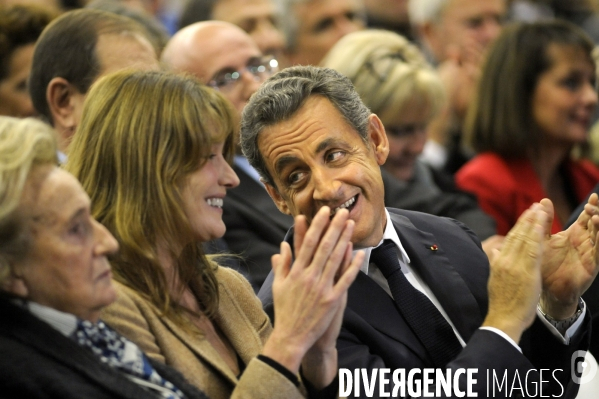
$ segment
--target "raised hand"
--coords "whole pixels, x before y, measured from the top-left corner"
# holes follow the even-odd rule
[[[348,212],[344,210],[338,211],[334,218],[330,221],[330,209],[324,206],[316,215],[308,228],[305,216],[297,216],[295,222],[295,261],[291,268],[291,249],[287,243],[282,243],[280,254],[273,256],[272,262],[274,275],[273,292],[275,319],[274,329],[263,350],[263,354],[275,360],[297,374],[300,365],[306,354],[308,362],[320,359],[320,366],[316,362],[312,365],[326,368],[326,373],[318,373],[316,385],[321,387],[331,382],[336,373],[336,358],[335,341],[340,329],[342,314],[345,307],[347,290],[355,278],[363,261],[362,253],[351,259],[352,246],[350,241],[355,223],[348,219]]]
[[[544,311],[555,319],[565,319],[571,316],[576,312],[578,299],[589,287],[599,271],[599,252],[597,247],[599,227],[599,200],[597,194],[592,194],[587,204],[575,223],[566,230],[556,234],[546,235],[542,267],[543,289],[540,304]],[[553,216],[553,206],[550,200],[545,199],[540,202],[549,214]],[[550,231],[552,218],[548,218],[546,231]]]
[[[483,325],[500,329],[512,338],[515,342],[519,342],[522,332],[531,325],[534,320],[536,308],[541,290],[542,283],[541,276],[541,261],[545,224],[548,217],[543,206],[537,203],[522,214],[515,225],[506,236],[500,252],[496,249],[491,261],[490,276],[488,284],[489,300],[489,309]]]

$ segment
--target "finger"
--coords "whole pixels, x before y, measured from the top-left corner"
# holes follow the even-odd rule
[[[354,230],[355,222],[351,220],[347,220],[344,224],[344,228],[336,243],[334,248],[326,260],[322,276],[326,284],[334,284],[335,278],[340,272],[342,270],[344,258],[346,257],[348,247]]]
[[[552,228],[554,216],[554,207],[552,201],[546,198],[545,198],[540,201],[541,206],[542,206],[544,211],[546,214],[546,220],[544,228],[545,230],[545,235],[550,236]]]
[[[336,213],[320,242],[313,258],[312,265],[317,269],[322,270],[323,278],[332,279],[337,271],[342,261],[346,249],[347,243],[351,238],[351,234],[353,231],[354,222],[348,223],[349,212],[344,208]],[[352,230],[348,234],[348,228]]]
[[[501,252],[504,253],[508,253],[515,252],[520,250],[527,235],[531,229],[535,219],[535,212],[538,208],[539,204],[534,204],[522,214],[512,229],[507,233]]]
[[[301,247],[296,247],[296,258],[295,265],[300,266],[292,269],[299,272],[310,265],[317,248],[319,247],[322,235],[325,231],[330,221],[330,207],[323,206],[316,214],[307,230],[303,236],[303,239],[301,243]]]
[[[306,233],[308,228],[307,218],[303,215],[299,215],[295,217],[294,230],[294,248],[297,254],[301,247]]]
[[[289,272],[290,268],[291,260],[291,248],[287,242],[282,242],[280,246],[280,254],[276,254],[271,257],[271,262],[275,281],[284,280],[287,276]]]

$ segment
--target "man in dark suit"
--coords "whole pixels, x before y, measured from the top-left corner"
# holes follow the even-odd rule
[[[264,58],[260,49],[250,36],[240,28],[227,22],[219,21],[207,21],[192,24],[179,31],[169,42],[162,55],[162,62],[171,70],[191,73],[207,84],[220,91],[231,103],[240,116],[250,96],[256,91],[263,80],[270,76],[270,71],[258,72],[258,67]],[[239,264],[232,266],[247,277],[257,293],[271,269],[270,257],[279,252],[280,242],[293,222],[293,218],[280,212],[260,182],[258,174],[239,151],[235,156],[233,168],[240,181],[239,186],[228,191],[223,207],[223,220],[227,228],[224,238],[225,245],[213,245],[211,252],[228,251],[240,255]],[[235,72],[239,72],[236,79],[231,78]]]
[[[458,377],[460,388],[468,385],[479,397],[492,396],[533,395],[532,389],[542,387],[542,395],[574,397],[579,387],[572,381],[570,361],[577,352],[589,347],[589,315],[580,297],[597,274],[597,232],[599,224],[596,196],[572,229],[551,237],[545,234],[553,216],[553,205],[546,200],[527,211],[507,237],[501,252],[494,252],[491,268],[476,236],[458,221],[414,212],[385,208],[383,186],[379,167],[385,162],[388,152],[388,142],[381,121],[364,106],[349,80],[333,70],[310,67],[293,67],[280,72],[267,81],[250,100],[244,111],[241,129],[241,143],[244,154],[260,174],[269,193],[281,211],[293,215],[304,215],[309,222],[321,207],[328,206],[332,213],[347,207],[355,224],[352,243],[367,254],[361,272],[350,289],[337,346],[340,369],[348,369],[355,381],[364,375],[353,371],[363,369],[369,375],[384,368],[409,372],[435,368],[459,373],[463,369],[476,369],[480,372],[474,384]],[[273,317],[272,296],[285,295],[268,279],[259,293],[267,310]],[[493,376],[507,381],[510,388],[494,386]],[[374,397],[384,388],[384,381],[375,379]],[[303,244],[290,232],[287,238],[298,248]]]

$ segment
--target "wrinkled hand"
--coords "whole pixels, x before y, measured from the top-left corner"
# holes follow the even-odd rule
[[[496,252],[495,249],[501,251],[501,248],[505,239],[505,236],[498,235],[494,235],[482,241],[481,245],[483,250],[489,259],[489,262],[492,262]]]
[[[510,230],[505,238],[501,251],[495,249],[491,262],[488,286],[489,298],[489,309],[483,325],[500,329],[512,338],[515,342],[519,342],[522,332],[531,325],[534,320],[536,308],[541,290],[541,262],[545,224],[548,217],[543,206],[535,204],[522,214],[514,227]]]
[[[592,194],[587,204],[575,223],[571,225],[568,229],[553,235],[546,234],[543,261],[542,266],[543,292],[540,303],[543,310],[555,319],[565,319],[571,316],[576,312],[578,299],[590,286],[597,274],[599,261],[598,254],[599,211],[597,194]],[[550,231],[553,220],[553,206],[550,200],[545,199],[540,202],[545,208],[550,217],[547,221],[546,232]]]
[[[295,222],[295,262],[291,268],[292,251],[287,243],[281,243],[281,254],[273,256],[272,262],[274,275],[273,290],[275,325],[272,333],[264,347],[263,354],[275,360],[296,374],[299,370],[299,366],[308,351],[311,359],[318,357],[326,360],[325,365],[330,364],[334,353],[334,365],[336,370],[335,341],[339,332],[343,311],[345,307],[347,290],[356,277],[363,260],[363,254],[358,255],[352,260],[352,245],[350,241],[355,223],[348,219],[348,212],[340,209],[330,221],[330,209],[324,206],[315,216],[308,229],[305,216],[297,216]]]

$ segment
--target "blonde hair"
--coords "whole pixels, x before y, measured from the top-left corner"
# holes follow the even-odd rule
[[[203,166],[214,142],[225,142],[225,151],[230,158],[233,152],[234,113],[226,100],[217,92],[204,86],[193,77],[161,72],[121,71],[101,79],[92,87],[84,105],[83,117],[71,145],[66,169],[78,178],[91,199],[93,216],[107,227],[120,243],[120,251],[111,260],[116,279],[143,294],[167,316],[180,323],[185,324],[182,312],[187,310],[178,305],[171,297],[164,270],[158,261],[157,244],[165,245],[179,275],[182,291],[187,285],[197,298],[204,312],[209,315],[215,311],[218,303],[217,284],[214,274],[214,265],[209,262],[194,239],[181,197],[185,176]]]
[[[4,116],[0,116],[0,284],[4,281],[9,272],[10,264],[15,260],[21,259],[26,253],[28,245],[28,236],[23,228],[23,220],[19,216],[18,209],[27,179],[32,169],[43,164],[57,164],[57,149],[56,138],[52,128],[41,121],[30,118],[22,119]]]
[[[439,112],[445,101],[445,94],[443,86],[435,70],[427,62],[417,47],[412,44],[405,38],[395,33],[382,30],[367,30],[348,34],[338,41],[323,60],[321,65],[334,69],[350,78],[362,100],[371,111],[379,116],[384,124],[388,124],[409,107],[428,110],[429,121]]]

